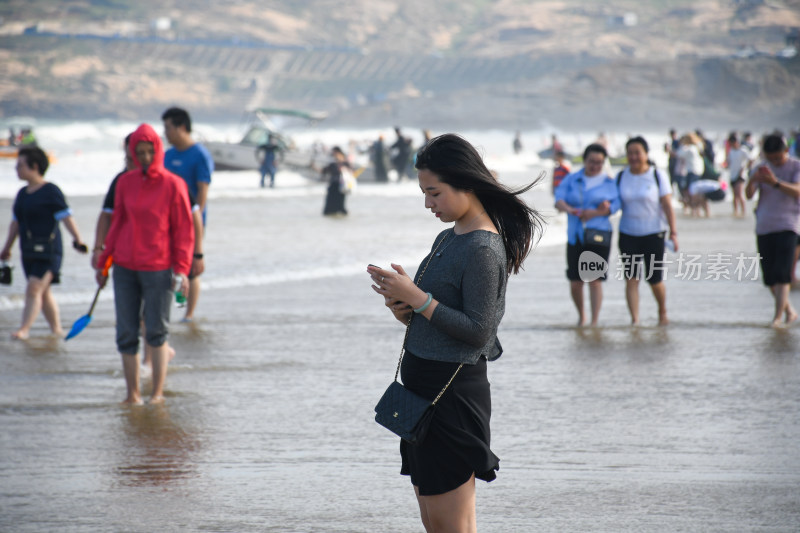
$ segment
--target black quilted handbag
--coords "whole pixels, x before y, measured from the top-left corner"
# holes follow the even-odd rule
[[[421,443],[424,439],[433,417],[435,405],[452,382],[463,365],[458,367],[448,382],[433,401],[428,400],[407,389],[399,382],[398,378],[413,315],[413,312],[407,326],[394,380],[388,387],[379,401],[375,408],[375,421],[385,427],[412,445]],[[431,253],[417,281],[418,286],[431,259],[446,237],[446,235]]]
[[[431,422],[436,404],[452,382],[464,364],[461,363],[448,382],[433,401],[428,400],[407,389],[397,379],[403,355],[406,350],[402,349],[395,379],[385,391],[375,408],[375,421],[385,427],[412,445],[421,443],[424,439]]]
[[[376,415],[375,420],[380,424],[396,434],[411,444],[416,444],[424,439],[433,416],[434,404],[410,391],[397,381],[393,381],[386,390],[375,408]]]

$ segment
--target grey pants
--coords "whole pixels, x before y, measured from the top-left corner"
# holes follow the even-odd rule
[[[169,316],[171,307],[171,292],[172,270],[152,271],[134,271],[115,264],[113,271],[116,315],[116,341],[119,352],[123,354],[136,354],[139,348],[140,320],[143,316],[146,332],[146,341],[150,346],[159,347],[167,340]]]

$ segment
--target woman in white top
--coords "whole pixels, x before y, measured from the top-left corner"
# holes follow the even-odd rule
[[[690,185],[701,178],[704,173],[705,166],[700,149],[702,142],[693,132],[682,136],[680,140],[680,147],[677,152],[679,181],[679,188],[684,207],[688,207],[690,203],[688,191]]]
[[[671,188],[669,177],[656,169],[648,159],[648,144],[643,137],[633,137],[626,144],[626,151],[629,164],[617,177],[622,213],[619,225],[619,248],[626,278],[626,298],[633,325],[639,325],[639,281],[643,278],[649,283],[658,306],[659,326],[668,324],[665,287],[663,282],[665,235],[667,228],[675,251],[679,250],[678,245],[675,217],[671,203]]]
[[[737,136],[731,135],[730,142],[731,147],[726,158],[730,184],[733,191],[733,204],[734,216],[739,217],[745,216],[745,194],[744,190],[745,178],[752,163],[752,157],[748,148],[742,145]]]

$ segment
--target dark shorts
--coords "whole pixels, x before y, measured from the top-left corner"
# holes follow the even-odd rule
[[[152,271],[134,271],[115,264],[113,272],[113,280],[116,314],[116,339],[119,352],[123,354],[135,354],[139,350],[140,320],[144,320],[146,332],[146,341],[150,346],[159,347],[167,340],[169,317],[172,299],[171,283],[172,279],[172,270]]]
[[[665,232],[641,236],[633,236],[622,233],[619,236],[619,243],[620,259],[624,267],[624,271],[626,279],[644,279],[651,285],[659,283],[663,280],[664,262]]]
[[[787,284],[791,283],[792,266],[796,247],[798,243],[798,235],[792,231],[782,231],[757,236],[757,245],[764,284],[770,287],[776,284]]]
[[[566,274],[569,281],[582,281],[579,269],[579,261],[581,254],[585,251],[590,251],[595,253],[603,258],[608,263],[610,252],[610,247],[602,246],[594,246],[581,243],[576,241],[576,244],[567,244],[567,267]],[[607,273],[598,279],[602,281],[607,280]]]
[[[53,276],[51,284],[58,284],[60,281],[60,270],[62,259],[62,255],[54,255],[51,260],[26,260],[23,255],[22,262],[23,270],[27,279],[32,276],[41,279],[48,271],[52,272]]]

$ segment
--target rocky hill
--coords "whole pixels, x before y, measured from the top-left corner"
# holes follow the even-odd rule
[[[675,126],[795,125],[800,123],[800,58],[789,57],[800,26],[800,0],[773,2],[754,0],[722,1],[577,1],[483,0],[439,1],[331,0],[191,2],[141,0],[134,5],[120,0],[63,0],[58,2],[11,0],[0,5],[0,116],[152,118],[169,105],[181,104],[203,119],[238,119],[244,109],[262,105],[312,108],[329,111],[333,124],[382,125],[392,123],[439,128],[490,127],[527,128],[551,123],[570,128],[640,127],[644,121],[656,127]]]

